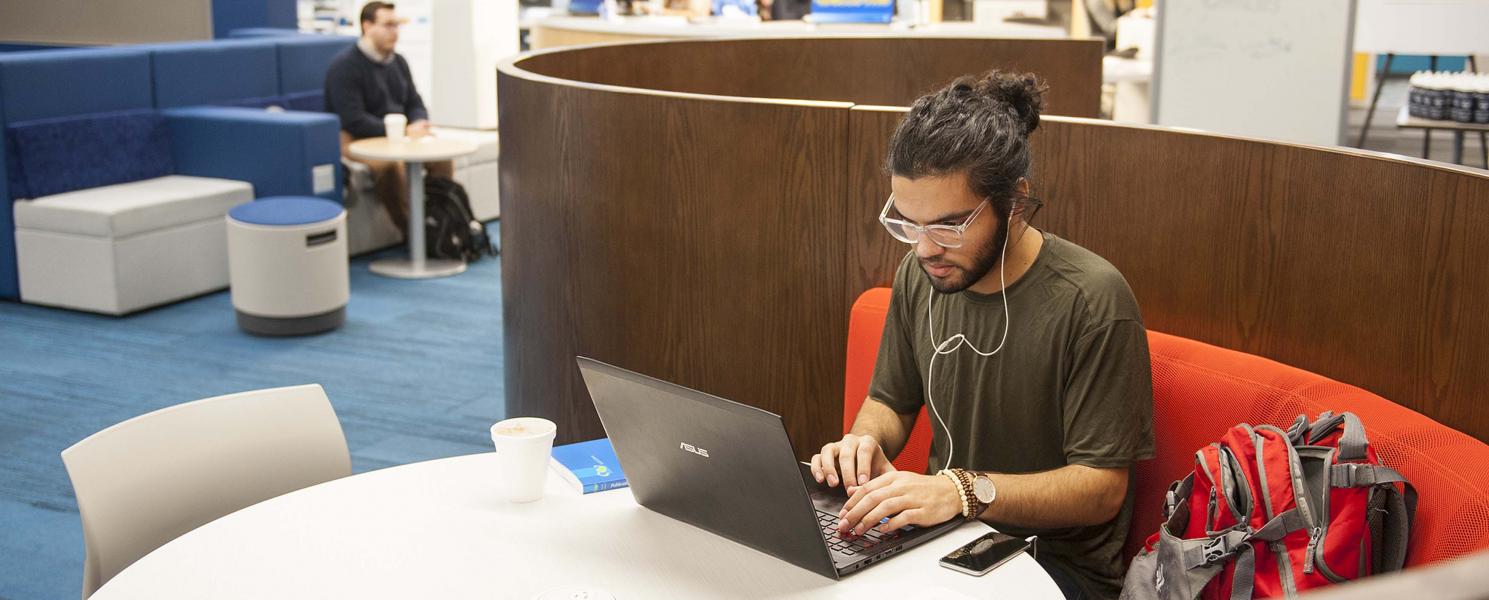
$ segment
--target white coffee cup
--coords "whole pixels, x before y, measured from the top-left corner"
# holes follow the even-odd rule
[[[390,113],[384,116],[385,132],[387,139],[394,141],[400,141],[406,139],[406,128],[408,123],[406,115],[396,113]]]
[[[490,428],[497,458],[497,479],[502,495],[512,503],[534,502],[542,497],[550,461],[552,445],[556,432],[556,425],[547,419],[527,417],[502,420]]]

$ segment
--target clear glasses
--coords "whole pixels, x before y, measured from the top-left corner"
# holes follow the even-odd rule
[[[958,248],[964,244],[963,236],[964,232],[990,202],[985,198],[961,225],[954,225],[935,224],[923,226],[901,219],[888,217],[895,196],[891,194],[879,217],[880,222],[894,239],[913,245],[918,243],[922,235],[926,236],[934,243],[945,248]]]

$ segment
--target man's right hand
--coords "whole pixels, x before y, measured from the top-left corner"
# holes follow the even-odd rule
[[[885,473],[896,470],[884,453],[878,441],[871,436],[857,435],[849,433],[837,442],[830,443],[822,447],[820,453],[812,457],[810,467],[816,481],[835,488],[841,482],[850,493],[856,488]]]

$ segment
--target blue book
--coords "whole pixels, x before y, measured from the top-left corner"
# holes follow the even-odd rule
[[[627,487],[627,480],[608,438],[594,440],[554,447],[552,451],[551,470],[569,482],[571,486],[585,494],[601,491]]]

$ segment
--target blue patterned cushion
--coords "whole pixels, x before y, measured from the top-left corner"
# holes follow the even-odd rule
[[[135,110],[13,123],[6,130],[8,151],[13,157],[9,177],[13,198],[36,198],[77,190],[142,180],[169,175],[174,171],[168,131],[163,118],[154,110]]]

